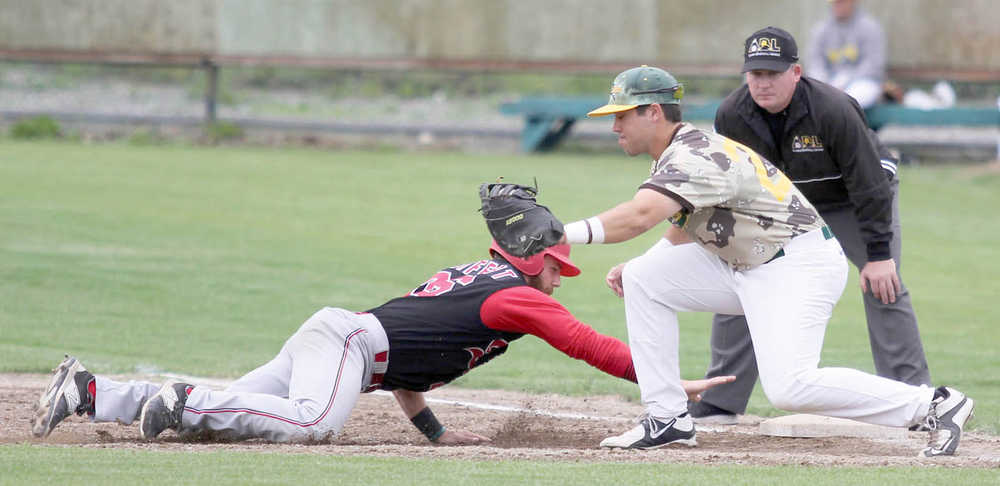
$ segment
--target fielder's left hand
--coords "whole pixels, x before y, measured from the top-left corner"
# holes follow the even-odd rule
[[[606,276],[606,283],[611,290],[619,297],[623,298],[624,294],[622,279],[622,274],[625,263],[621,263],[611,268]]]

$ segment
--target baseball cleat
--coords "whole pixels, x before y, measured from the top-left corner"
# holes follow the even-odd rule
[[[149,440],[156,438],[160,433],[167,429],[177,430],[181,424],[181,418],[186,400],[192,386],[175,380],[168,380],[158,392],[148,399],[141,410],[140,421],[140,430],[143,438]]]
[[[621,435],[607,438],[600,443],[601,447],[609,448],[638,449],[646,450],[659,448],[672,444],[681,444],[693,447],[697,445],[694,423],[689,414],[685,413],[681,416],[668,419],[659,419],[648,415],[643,418],[637,426]]]
[[[40,397],[34,408],[36,415],[32,422],[32,433],[37,437],[45,437],[49,435],[56,425],[73,413],[81,415],[89,410],[93,405],[81,395],[86,394],[87,385],[94,376],[85,369],[80,361],[66,354],[64,359],[53,371],[53,376],[46,390]]]
[[[973,416],[974,406],[974,401],[955,389],[941,386],[937,388],[930,406],[930,410],[924,422],[926,427],[930,432],[930,438],[926,448],[919,454],[923,457],[932,457],[944,455],[954,455],[959,444],[963,429],[968,420]]]

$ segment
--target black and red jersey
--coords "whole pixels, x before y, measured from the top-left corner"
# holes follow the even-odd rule
[[[487,327],[481,319],[480,310],[484,301],[499,290],[526,284],[521,274],[504,260],[483,260],[442,270],[409,293],[368,311],[376,316],[383,326],[389,341],[389,364],[382,383],[382,389],[400,388],[417,391],[425,391],[450,382],[473,367],[486,362],[506,351],[508,343],[521,337],[523,333],[500,331]]]
[[[442,270],[409,293],[368,311],[377,317],[386,332],[389,344],[389,361],[381,388],[426,391],[449,382],[506,351],[509,343],[527,334],[535,335],[569,356],[581,360],[614,376],[636,381],[629,348],[620,339],[600,334],[577,319],[552,297],[528,285],[521,273],[504,259],[482,260]]]

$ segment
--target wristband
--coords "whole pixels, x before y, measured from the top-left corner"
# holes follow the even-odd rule
[[[431,442],[435,442],[445,433],[446,429],[443,425],[442,425],[437,433],[432,436],[427,437]]]
[[[445,428],[440,424],[432,412],[428,407],[424,407],[419,413],[410,419],[414,426],[432,442],[436,441],[445,432]]]
[[[564,225],[564,232],[567,243],[574,244],[580,244],[603,243],[605,236],[603,225],[598,217],[595,216],[584,220],[577,221]]]
[[[596,244],[604,243],[605,233],[603,225],[600,219],[596,216],[584,220],[588,223],[592,233],[592,242]]]
[[[564,233],[568,244],[588,244],[592,238],[590,229],[585,221],[581,220],[564,225]]]

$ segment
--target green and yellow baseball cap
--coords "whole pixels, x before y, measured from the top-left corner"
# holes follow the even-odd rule
[[[683,87],[671,74],[664,70],[644,65],[624,71],[617,75],[612,84],[609,103],[588,113],[588,117],[596,117],[609,115],[630,110],[642,105],[655,104],[679,104],[684,92]]]

